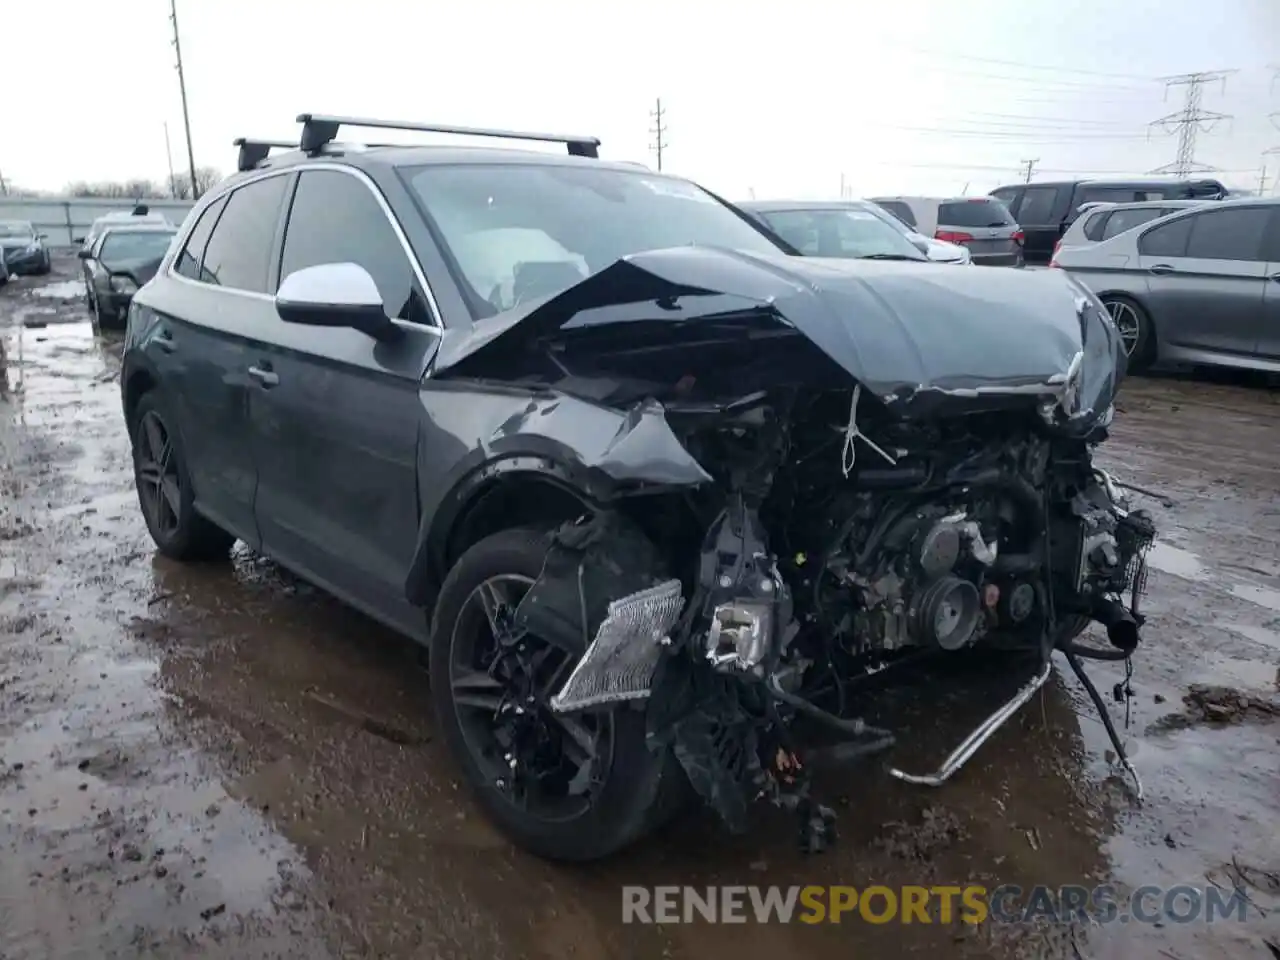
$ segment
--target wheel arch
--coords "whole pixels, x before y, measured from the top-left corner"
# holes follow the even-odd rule
[[[471,545],[502,529],[525,527],[548,529],[598,511],[610,492],[599,481],[587,476],[588,471],[542,455],[513,455],[490,461],[462,478],[439,504],[432,517],[427,518],[406,583],[406,599],[418,606],[430,606],[448,570]]]

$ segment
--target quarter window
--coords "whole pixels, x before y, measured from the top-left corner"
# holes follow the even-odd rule
[[[1187,255],[1186,251],[1192,228],[1192,217],[1184,217],[1166,224],[1154,227],[1146,231],[1139,239],[1139,252],[1140,256],[1163,257],[1183,257]]]
[[[312,170],[301,173],[293,200],[285,235],[280,275],[281,279],[303,268],[332,263],[354,263],[368,271],[378,288],[388,315],[392,317],[430,325],[433,321],[421,298],[416,292],[414,271],[403,246],[382,208],[366,184],[350,174],[329,170]]]
[[[1101,239],[1107,239],[1163,216],[1170,211],[1162,208],[1135,208],[1118,210],[1112,212],[1102,232]]]
[[[1083,227],[1083,232],[1087,239],[1097,242],[1103,239],[1103,232],[1106,221],[1109,215],[1109,211],[1091,214],[1086,220]]]
[[[288,178],[284,175],[276,175],[250,183],[233,191],[207,245],[200,272],[202,281],[238,290],[267,294],[271,252]]]
[[[1271,215],[1270,209],[1265,207],[1247,207],[1243,208],[1208,211],[1191,217],[1194,223],[1187,250],[1187,256],[1195,258],[1242,261],[1263,260],[1262,243]]]
[[[193,280],[201,280],[200,267],[209,238],[221,212],[226,203],[226,198],[222,197],[216,200],[205,209],[193,228],[181,253],[177,259],[174,269],[178,274]]]

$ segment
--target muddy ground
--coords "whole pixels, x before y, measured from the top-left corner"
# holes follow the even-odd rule
[[[7,349],[7,399],[0,401],[0,959],[132,957],[407,957],[826,958],[922,956],[1275,957],[1280,946],[1280,722],[1275,715],[1280,631],[1280,395],[1265,385],[1186,377],[1130,380],[1105,460],[1123,477],[1174,499],[1171,508],[1147,499],[1162,528],[1149,587],[1146,643],[1136,663],[1127,740],[1148,792],[1140,808],[1112,766],[1100,722],[1062,663],[1048,687],[947,787],[932,791],[888,781],[874,768],[825,772],[822,788],[838,802],[843,837],[837,850],[808,860],[798,853],[789,821],[769,817],[748,837],[728,838],[708,816],[692,813],[646,847],[590,869],[554,867],[514,851],[481,820],[432,730],[423,677],[405,643],[247,552],[222,567],[184,568],[156,558],[137,508],[119,407],[118,340],[94,338],[67,259],[50,278],[17,280],[0,291],[0,339]],[[923,925],[622,926],[622,884],[1099,883],[1237,887],[1250,899],[1245,922],[979,927]],[[921,766],[941,758],[995,701],[981,690],[971,697],[934,698],[894,760]],[[1092,671],[1105,694],[1123,677],[1119,667],[1100,663]]]

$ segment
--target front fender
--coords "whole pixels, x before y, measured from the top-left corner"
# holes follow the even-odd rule
[[[421,519],[417,548],[406,584],[406,595],[412,604],[426,604],[447,572],[447,550],[454,528],[472,505],[496,484],[524,476],[559,486],[588,506],[602,504],[624,494],[693,486],[712,480],[672,432],[660,404],[649,400],[626,410],[618,410],[555,392],[537,396],[507,392],[453,389],[423,393],[427,410],[418,455]],[[460,456],[440,457],[441,451],[460,446],[466,431],[472,434]]]

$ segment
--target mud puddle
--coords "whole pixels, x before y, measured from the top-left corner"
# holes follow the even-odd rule
[[[155,558],[136,507],[119,409],[117,344],[93,338],[79,304],[0,293],[0,334],[8,344],[10,400],[0,403],[0,584],[0,958],[143,956],[615,957],[620,958],[925,956],[1268,957],[1264,939],[1280,942],[1280,903],[1265,879],[1280,868],[1280,724],[1262,717],[1219,723],[1202,714],[1170,727],[1193,683],[1223,686],[1246,698],[1274,691],[1279,624],[1267,591],[1278,591],[1275,404],[1266,391],[1183,381],[1131,381],[1107,456],[1118,475],[1176,500],[1171,510],[1149,502],[1165,535],[1153,556],[1145,647],[1136,662],[1127,739],[1148,794],[1139,809],[1108,759],[1108,742],[1081,688],[1060,673],[952,783],[938,791],[904,786],[871,769],[822,771],[822,788],[840,812],[841,845],[819,858],[800,856],[791,819],[766,812],[751,836],[727,837],[707,815],[691,814],[649,845],[605,864],[568,870],[513,851],[478,815],[433,732],[415,654],[390,633],[242,550],[226,565],[182,568]],[[1096,884],[1243,885],[1253,903],[1244,922],[960,927],[891,924],[622,926],[622,885]],[[911,721],[919,736],[894,753],[894,762],[913,769],[936,763],[993,704],[975,693]],[[56,303],[58,322],[31,329],[16,311]],[[1124,676],[1120,667],[1102,663],[1091,670],[1104,694]]]

